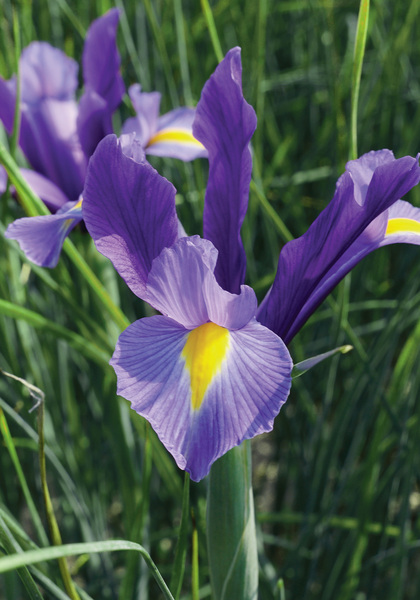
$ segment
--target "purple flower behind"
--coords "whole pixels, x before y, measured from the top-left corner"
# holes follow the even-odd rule
[[[19,219],[7,228],[6,237],[17,240],[28,258],[37,265],[51,267],[56,265],[64,239],[81,219],[81,209],[74,210],[75,203],[79,203],[84,184],[88,160],[100,140],[112,131],[112,114],[120,103],[125,90],[120,71],[120,58],[116,45],[116,33],[120,11],[113,9],[93,22],[87,33],[83,56],[84,93],[78,105],[76,98],[78,64],[62,52],[45,42],[32,42],[22,53],[20,60],[21,98],[21,123],[19,145],[34,170],[22,169],[22,174],[29,184],[53,213],[58,211],[56,215]],[[16,78],[6,81],[0,78],[0,118],[8,132],[12,132],[16,93]]]
[[[161,96],[159,92],[143,93],[139,84],[133,84],[128,91],[137,116],[130,118],[123,124],[122,133],[136,133],[147,154],[159,156],[177,158],[187,162],[200,157],[207,157],[207,149],[193,136],[192,127],[196,111],[192,108],[184,107],[175,109],[161,116],[159,114]]]

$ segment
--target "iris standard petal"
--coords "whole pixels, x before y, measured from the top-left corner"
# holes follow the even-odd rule
[[[77,131],[84,151],[87,157],[90,157],[100,140],[108,134],[112,133],[112,114],[120,103],[125,92],[125,88],[120,71],[121,60],[116,43],[117,28],[119,19],[119,9],[114,8],[101,17],[95,20],[88,29],[82,59],[85,90],[79,104],[79,113],[77,121]]]
[[[94,91],[104,99],[111,113],[117,108],[125,92],[125,86],[120,71],[121,60],[116,43],[116,39],[120,10],[114,7],[104,15],[97,19],[90,25],[86,37],[82,60],[85,87]]]
[[[288,396],[291,380],[291,360],[287,349],[279,338],[254,320],[241,329],[233,333],[210,322],[190,332],[166,317],[158,316],[138,320],[120,335],[111,363],[118,377],[118,393],[130,401],[133,409],[148,420],[181,469],[186,469],[196,482],[208,474],[212,463],[232,447],[258,434],[272,429],[273,420]]]
[[[54,215],[49,215],[34,217],[27,217],[18,219],[9,225],[5,233],[6,238],[13,239],[17,241],[28,259],[39,266],[52,268],[56,266],[65,239],[73,228],[82,220],[81,207],[81,201],[69,202],[65,205]]]
[[[313,311],[331,290],[330,286],[322,287],[326,294],[316,293],[318,286],[340,268],[343,255],[354,245],[351,252],[359,252],[358,238],[363,235],[360,244],[364,253],[367,241],[380,238],[380,220],[374,221],[420,180],[420,170],[417,159],[406,157],[397,160],[391,159],[388,152],[381,151],[376,155],[369,152],[368,159],[371,165],[376,159],[377,163],[371,173],[371,179],[366,189],[366,178],[354,177],[356,163],[351,161],[349,170],[339,180],[334,198],[314,222],[303,236],[286,244],[280,254],[278,269],[273,286],[259,309],[258,320],[278,334],[287,344]],[[367,160],[363,157],[359,159],[361,167],[368,168]],[[316,303],[310,298],[316,294]],[[305,313],[301,312],[306,304]],[[383,231],[386,224],[382,223]]]
[[[106,137],[98,146],[90,161],[84,190],[83,217],[98,250],[113,262],[114,266],[133,292],[140,297],[144,297],[147,278],[154,258],[159,255],[163,248],[174,244],[178,234],[178,224],[175,207],[175,188],[147,163],[140,164],[124,155],[120,144],[114,135]]]
[[[159,118],[157,128],[148,141],[146,151],[148,154],[165,157],[177,158],[184,161],[190,161],[200,157],[207,157],[208,153],[202,144],[193,136],[192,129],[192,125],[195,115],[195,109],[186,107],[181,107],[169,112]]]
[[[247,208],[252,165],[249,143],[256,126],[256,116],[254,110],[243,98],[241,82],[242,71],[239,47],[229,51],[205,85],[196,110],[196,115],[193,127],[193,135],[208,149],[209,159],[209,176],[205,199],[204,216],[204,237],[211,240],[219,252],[219,258],[215,273],[220,285],[228,291],[237,293],[245,278],[246,259],[240,234],[240,230]]]
[[[251,288],[242,285],[241,294],[232,294],[222,289],[215,278],[214,271],[217,259],[217,251],[209,240],[204,240],[197,236],[180,238],[171,248],[165,248],[153,262],[147,284],[147,301],[157,310],[181,324],[188,329],[192,329],[210,321],[224,328],[239,329],[248,323],[256,314],[257,302],[255,294]]]
[[[65,100],[73,100],[77,86],[78,67],[77,63],[63,52],[47,43],[35,41],[28,45],[22,52],[19,63],[21,84],[21,103],[33,106],[46,99]]]

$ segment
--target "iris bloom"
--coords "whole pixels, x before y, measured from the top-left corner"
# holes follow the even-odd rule
[[[84,92],[78,104],[76,98],[78,64],[61,51],[45,42],[33,42],[23,51],[20,59],[21,105],[21,121],[19,145],[33,169],[22,169],[23,176],[52,212],[57,214],[40,217],[19,219],[8,227],[6,237],[18,240],[29,259],[41,266],[55,266],[65,237],[81,219],[80,198],[83,189],[88,161],[98,142],[106,135],[112,132],[112,114],[120,103],[125,90],[120,71],[120,58],[116,45],[116,33],[120,11],[114,9],[92,23],[87,33],[83,53]],[[12,133],[16,94],[16,78],[6,81],[0,78],[0,118],[8,132]]]
[[[140,84],[133,84],[128,91],[137,116],[129,119],[123,125],[122,132],[129,134],[134,132],[148,155],[177,158],[188,162],[199,157],[207,157],[207,152],[203,145],[193,136],[192,129],[195,113],[194,108],[181,107],[171,111],[160,117],[159,112],[161,97],[160,93],[156,92],[147,93],[142,92]]]
[[[259,310],[253,290],[244,284],[246,261],[240,231],[247,207],[252,164],[248,145],[256,126],[255,113],[242,96],[240,50],[235,48],[227,54],[203,89],[193,128],[194,135],[209,152],[209,176],[204,209],[204,238],[178,236],[174,187],[147,164],[140,164],[125,156],[117,139],[110,136],[100,143],[90,163],[84,195],[83,217],[99,251],[111,260],[132,291],[162,314],[137,320],[120,335],[111,363],[117,375],[119,394],[131,402],[132,408],[148,420],[181,469],[186,469],[196,481],[205,476],[216,459],[240,442],[272,428],[273,420],[287,398],[291,383],[291,358],[280,334],[289,340],[336,283],[360,258],[378,246],[397,241],[420,243],[420,212],[398,199],[420,180],[418,161],[410,156],[396,161],[389,151],[372,153],[348,164],[346,173],[339,179],[333,200],[303,237],[286,245],[281,253],[279,271],[273,286]]]

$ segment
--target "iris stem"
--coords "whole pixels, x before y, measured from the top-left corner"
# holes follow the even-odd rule
[[[233,598],[243,600],[256,600],[258,596],[258,564],[257,545],[251,472],[251,454],[249,441],[244,441],[242,445],[232,449],[214,463],[210,471],[207,501],[207,537],[211,584],[214,598],[218,600],[228,600]]]

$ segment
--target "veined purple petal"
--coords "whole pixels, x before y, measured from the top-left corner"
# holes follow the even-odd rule
[[[82,147],[87,157],[91,156],[99,141],[106,135],[112,133],[112,114],[120,103],[125,92],[125,88],[120,71],[121,60],[116,44],[117,29],[119,18],[119,10],[115,8],[93,22],[87,33],[83,55],[83,74],[85,86],[85,92],[80,101],[77,128]]]
[[[147,283],[147,301],[164,315],[183,325],[187,329],[192,329],[210,321],[222,327],[233,329],[240,329],[255,316],[257,305],[255,294],[251,288],[243,285],[239,295],[229,293],[221,288],[217,282],[214,273],[218,253],[210,241],[201,239],[197,236],[180,238],[171,248],[165,248],[153,262]]]
[[[378,153],[371,153],[349,163],[347,172],[339,179],[333,200],[314,222],[303,236],[287,244],[280,253],[278,271],[272,288],[260,307],[258,319],[288,343],[332,288],[355,263],[349,258],[351,253],[361,253],[356,262],[364,256],[368,245],[373,243],[372,249],[377,246],[386,227],[386,217],[379,217],[420,180],[420,170],[417,159],[406,157],[396,160],[386,150]],[[348,261],[349,269],[343,267]],[[368,174],[370,170],[371,176],[370,182]]]
[[[33,190],[43,201],[50,210],[51,212],[55,212],[68,202],[70,201],[61,190],[51,181],[39,173],[29,169],[21,168],[20,170],[24,178]]]
[[[208,149],[209,159],[209,177],[205,200],[204,215],[204,237],[211,240],[219,252],[219,258],[215,273],[220,285],[228,291],[237,293],[245,278],[246,259],[240,234],[240,230],[247,208],[252,165],[249,143],[256,126],[256,116],[254,110],[243,98],[241,82],[242,70],[239,48],[234,48],[228,53],[205,85],[196,110],[196,115],[193,127],[193,135]]]
[[[129,118],[123,125],[122,130],[123,133],[136,133],[143,147],[146,148],[147,144],[157,129],[161,96],[161,94],[157,92],[146,93],[141,91],[141,84],[135,84],[129,87],[129,95],[135,111],[136,111],[136,117]]]
[[[333,266],[320,282],[301,310],[288,333],[289,338],[293,337],[319,305],[343,277],[368,254],[381,247],[396,243],[408,243],[420,246],[420,209],[402,200],[398,201],[373,221]]]
[[[253,320],[239,330],[221,332],[224,358],[212,355],[211,348],[198,348],[198,362],[204,364],[190,365],[187,347],[189,336],[194,334],[166,317],[156,316],[136,321],[122,333],[111,361],[118,377],[118,393],[130,401],[134,410],[149,420],[162,442],[174,457],[179,467],[187,470],[196,482],[208,474],[212,463],[231,448],[258,434],[272,429],[273,420],[288,396],[291,380],[291,359],[282,341],[274,334]],[[209,379],[205,388],[200,394],[200,402],[194,406],[193,398],[197,385],[194,370],[198,368],[209,369]],[[216,364],[208,365],[207,356]],[[206,324],[217,329],[216,325]]]
[[[175,207],[175,188],[147,163],[140,164],[125,156],[116,137],[112,135],[105,138],[98,146],[90,161],[84,190],[83,215],[87,228],[99,251],[111,260],[119,273],[133,292],[140,297],[144,297],[147,278],[154,258],[167,246],[171,246],[177,238],[178,224]]]
[[[159,118],[158,122],[157,129],[148,141],[146,151],[148,154],[165,157],[177,158],[184,161],[190,161],[200,157],[207,157],[208,153],[202,144],[194,138],[192,131],[192,125],[195,115],[195,109],[185,107],[181,107],[169,112]]]
[[[81,207],[81,200],[77,202],[69,202],[65,205],[54,215],[49,215],[34,217],[27,217],[18,219],[9,225],[5,233],[5,237],[18,241],[22,250],[28,259],[39,266],[52,268],[56,266],[65,239],[73,228],[82,220]]]

